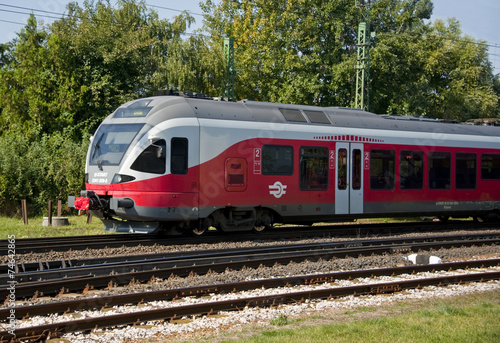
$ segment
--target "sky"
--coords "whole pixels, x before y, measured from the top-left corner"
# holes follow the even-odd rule
[[[434,10],[431,20],[440,19],[447,20],[447,18],[454,17],[460,21],[463,34],[488,42],[489,47],[489,56],[494,69],[494,74],[500,73],[500,31],[497,24],[500,13],[500,0],[433,0]],[[34,12],[38,19],[48,23],[57,19],[61,15],[46,12],[64,13],[67,4],[71,0],[0,0],[0,43],[5,43],[12,40],[26,23],[31,10],[39,10]],[[181,1],[159,0],[146,0],[146,4],[158,7],[153,7],[158,13],[161,18],[171,19],[183,10],[190,11],[197,22],[187,31],[191,32],[202,26],[202,12],[199,6],[200,0],[185,0]],[[84,0],[77,0],[81,4]]]

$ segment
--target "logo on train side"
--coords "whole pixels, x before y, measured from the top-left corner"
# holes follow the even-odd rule
[[[279,198],[283,195],[287,193],[286,192],[287,185],[283,185],[281,182],[277,181],[272,185],[269,185],[269,193],[272,195],[274,195],[274,197]]]

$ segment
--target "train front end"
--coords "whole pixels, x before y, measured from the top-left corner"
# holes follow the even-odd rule
[[[86,210],[103,221],[106,230],[118,232],[135,232],[152,233],[168,226],[176,230],[196,222],[198,218],[198,188],[197,155],[190,151],[199,146],[199,125],[191,107],[183,98],[168,96],[141,99],[129,102],[121,106],[103,121],[91,139],[86,161],[86,190],[82,191],[80,196],[67,198],[69,206],[79,210]]]

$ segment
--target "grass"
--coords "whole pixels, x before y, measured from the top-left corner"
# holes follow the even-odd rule
[[[352,311],[338,311],[334,313],[325,313],[304,318],[294,319],[281,316],[272,320],[265,329],[254,328],[231,334],[225,333],[226,337],[215,337],[199,340],[200,342],[249,343],[331,342],[340,343],[362,342],[367,343],[375,342],[400,343],[412,342],[433,343],[477,342],[486,343],[500,342],[500,290],[490,292],[446,298],[404,302],[371,308],[361,307]]]
[[[272,325],[279,326],[284,326],[290,324],[291,321],[289,319],[286,315],[282,314],[279,315],[279,316],[272,320],[271,320],[270,324]]]
[[[43,226],[43,217],[28,218],[28,225],[24,224],[22,219],[18,218],[4,217],[0,217],[0,239],[7,239],[8,235],[14,234],[16,239],[27,238],[48,237],[65,236],[88,235],[105,234],[110,232],[104,230],[104,226],[98,218],[93,218],[91,224],[86,224],[87,216],[69,216],[69,226],[54,227],[50,226]]]

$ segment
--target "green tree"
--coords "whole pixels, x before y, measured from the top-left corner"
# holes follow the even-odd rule
[[[171,23],[166,20],[160,20],[156,12],[148,10],[144,1],[119,0],[115,9],[107,2],[99,1],[95,2],[85,1],[83,9],[75,3],[69,4],[67,17],[52,23],[50,49],[61,65],[69,68],[61,68],[61,72],[66,73],[63,77],[72,87],[76,109],[75,114],[81,120],[101,119],[112,111],[119,105],[131,99],[155,94],[157,90],[169,86],[168,74],[164,71],[170,55],[169,44],[178,40],[192,20],[190,16],[183,14],[179,16]]]
[[[88,143],[88,133],[93,132],[100,121],[122,103],[135,98],[155,94],[157,90],[172,86],[176,88],[179,79],[178,71],[170,65],[179,52],[188,53],[204,49],[202,40],[195,39],[193,44],[183,42],[181,36],[192,21],[191,17],[184,12],[171,23],[160,19],[156,13],[147,9],[144,1],[120,0],[115,9],[106,1],[85,1],[82,8],[76,3],[69,4],[66,16],[47,27],[40,27],[32,14],[16,40],[0,46],[0,199],[0,212],[6,215],[16,211],[18,199],[27,198],[37,214],[45,207],[47,200],[65,199],[69,194],[77,194],[84,185],[84,164]],[[186,83],[197,87],[199,75],[189,75]],[[200,64],[191,66],[202,68]]]
[[[496,117],[499,117],[500,119],[500,73],[498,74],[496,74],[493,80],[493,89],[497,97],[496,113]]]
[[[212,50],[206,37],[202,35],[195,34],[185,39],[179,39],[170,43],[168,62],[164,64],[165,73],[169,82],[168,88],[205,93],[212,96],[220,95],[220,85],[222,81],[223,68],[222,54],[217,46]]]
[[[350,106],[353,101],[356,58],[357,26],[361,16],[355,1],[331,0],[326,2],[314,0],[278,1],[249,0],[237,1],[223,0],[217,3],[207,0],[202,6],[205,13],[206,28],[211,35],[212,46],[222,45],[223,34],[235,38],[235,55],[237,71],[236,94],[237,98],[252,98],[257,100],[309,104],[324,106]],[[431,16],[433,8],[432,0],[379,0],[371,2],[370,17],[371,29],[375,36],[371,43],[370,109],[377,113],[393,113],[417,115],[427,115],[431,117],[464,120],[475,117],[499,115],[498,98],[491,67],[487,59],[486,44],[461,34],[459,23],[453,20],[447,25],[440,21],[425,23]]]
[[[343,1],[300,0],[292,2],[283,0],[270,2],[261,0],[236,2],[224,0],[217,6],[209,0],[202,7],[206,13],[205,23],[214,43],[222,45],[223,36],[227,35],[235,38],[235,50],[237,74],[236,93],[238,98],[251,98],[266,101],[297,103],[308,103],[321,105],[344,104],[349,102],[351,97],[349,84],[350,72],[353,68],[352,57],[346,51],[355,41],[354,3]]]
[[[2,111],[2,127],[21,127],[28,131],[32,129],[36,130],[42,122],[50,119],[45,116],[48,104],[47,97],[51,93],[50,77],[49,73],[45,73],[46,61],[46,33],[38,30],[36,19],[31,15],[26,26],[20,32],[15,49],[9,52],[8,57],[2,67],[0,74],[2,81],[0,85],[0,99]]]
[[[452,18],[447,25],[440,20],[428,25],[420,25],[397,35],[388,32],[377,34],[376,48],[372,50],[372,74],[374,78],[371,84],[372,108],[376,113],[392,113],[416,115],[426,115],[430,117],[464,121],[468,119],[494,116],[498,115],[498,94],[493,87],[494,81],[491,65],[488,60],[486,44],[467,36],[462,36],[459,23]]]
[[[39,214],[45,210],[48,200],[65,200],[69,194],[78,194],[84,185],[84,168],[87,148],[89,143],[88,135],[79,141],[74,141],[67,138],[72,136],[70,127],[62,132],[58,132],[51,135],[44,134],[36,140],[30,138],[16,130],[10,130],[0,137],[0,215],[11,215],[19,211],[18,200],[27,198],[33,213]]]
[[[428,53],[425,66],[424,77],[430,83],[426,95],[428,101],[429,115],[440,118],[464,121],[468,119],[488,117],[498,114],[498,95],[494,92],[492,66],[488,59],[488,54],[486,42],[476,40],[468,36],[462,36],[459,22],[452,18],[448,23],[448,27],[442,20],[437,20],[432,27],[433,31],[424,38],[424,47]]]
[[[106,1],[86,1],[81,8],[76,2],[68,5],[66,17],[54,22],[47,28],[38,28],[35,16],[32,15],[11,48],[3,46],[0,52],[1,62],[0,107],[3,111],[0,129],[4,131],[10,127],[21,127],[24,132],[47,133],[59,131],[70,125],[80,125],[92,131],[99,121],[121,104],[132,99],[154,94],[159,89],[175,85],[180,78],[174,68],[168,67],[171,59],[175,60],[176,46],[182,43],[182,35],[193,20],[186,12],[176,17],[172,23],[159,19],[156,12],[148,10],[144,1],[119,0],[115,9]]]

